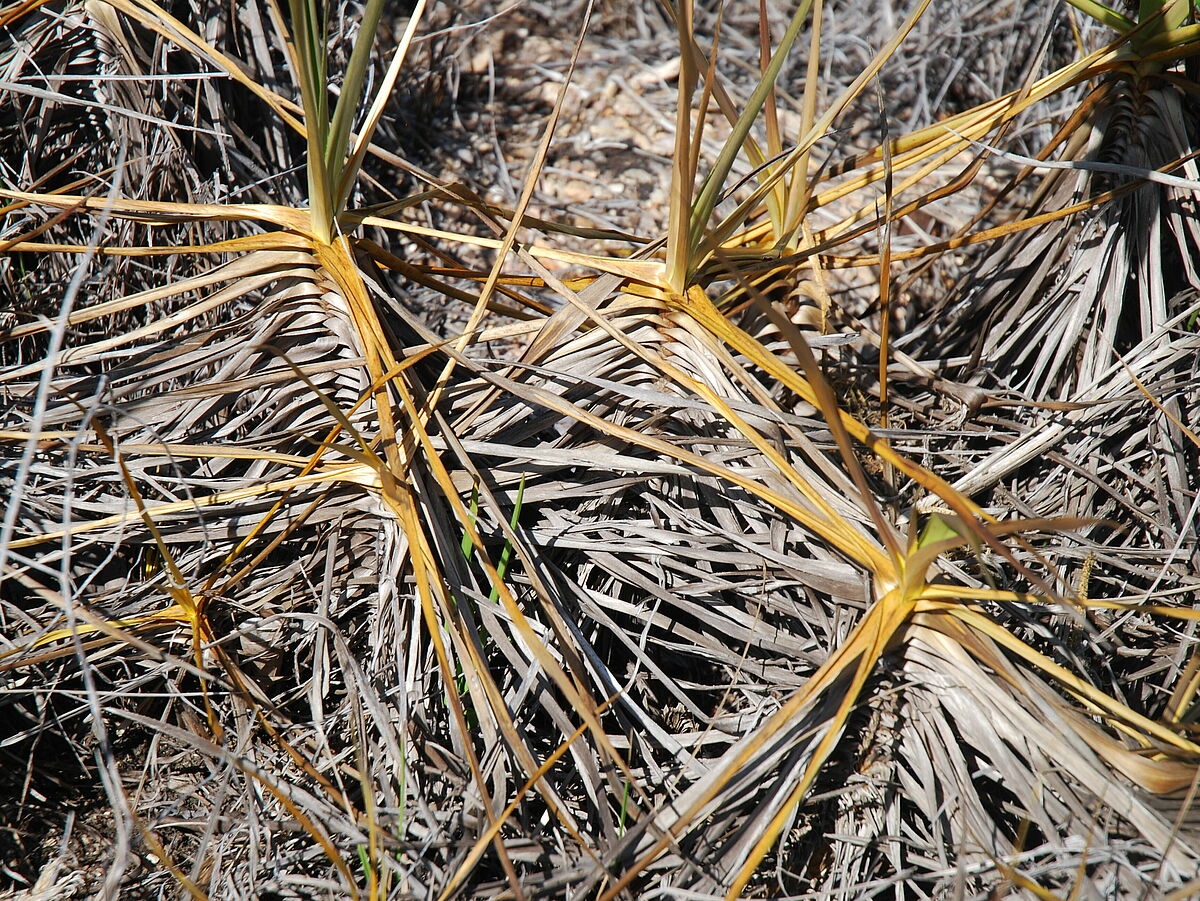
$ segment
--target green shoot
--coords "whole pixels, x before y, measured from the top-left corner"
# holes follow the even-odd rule
[[[382,0],[367,0],[332,116],[329,111],[329,6],[319,0],[288,0],[293,29],[292,55],[305,113],[304,123],[308,150],[307,170],[309,187],[311,227],[314,239],[329,245],[336,234],[338,219],[343,212],[364,157],[370,136],[379,120],[425,6],[425,0],[419,0],[409,21],[409,25],[369,112],[353,149],[349,146],[354,116],[363,106],[363,93],[372,50],[385,4]]]
[[[497,565],[497,570],[499,577],[502,582],[506,579],[511,563],[512,547],[511,541],[506,537]],[[522,474],[518,489],[515,505],[509,521],[510,527],[515,530],[517,526],[521,512],[526,481]],[[496,602],[499,597],[499,588],[494,585],[489,596],[489,601]]]

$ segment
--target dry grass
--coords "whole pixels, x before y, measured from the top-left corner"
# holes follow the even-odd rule
[[[384,17],[368,57],[356,7],[331,11],[331,53],[301,26],[304,5],[108,2],[0,5],[0,307],[1,679],[4,889],[17,897],[361,898],[1187,897],[1197,877],[1195,695],[1197,304],[1192,26],[1167,12],[1122,41],[1058,7],[817,3],[814,10],[569,3],[429,11],[386,108],[366,112],[408,24]],[[338,95],[369,140],[338,133]]]

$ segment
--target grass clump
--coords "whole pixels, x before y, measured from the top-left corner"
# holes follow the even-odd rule
[[[7,75],[0,79],[0,139],[18,152],[4,174],[3,472],[9,495],[0,542],[7,750],[27,776],[7,782],[13,847],[58,824],[51,800],[82,776],[98,787],[65,822],[112,835],[111,849],[84,860],[71,841],[10,868],[14,883],[85,881],[99,895],[345,898],[927,896],[1188,893],[1200,853],[1191,815],[1200,749],[1194,739],[1195,405],[1192,27],[1179,3],[1125,13],[1077,3],[1112,35],[1056,14],[1031,67],[995,96],[893,132],[886,97],[870,94],[933,12],[918,2],[834,88],[828,27],[844,9],[814,0],[775,20],[764,3],[704,11],[687,0],[636,13],[636,26],[677,59],[663,234],[570,220],[538,192],[566,126],[597,10],[583,3],[511,198],[436,177],[402,156],[392,100],[426,37],[473,29],[419,3],[403,17],[375,0],[355,8],[300,2],[237,7],[114,0],[0,7]],[[413,311],[416,292],[462,311],[442,333]],[[1041,150],[1020,143],[1045,110],[1064,111]],[[974,197],[977,206],[937,236],[919,225]],[[865,110],[867,141],[850,148],[837,140]],[[55,770],[37,752],[46,742],[72,760]],[[981,192],[999,157],[1015,174]]]

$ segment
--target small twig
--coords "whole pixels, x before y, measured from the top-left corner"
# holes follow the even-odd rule
[[[1091,161],[1055,161],[1039,160],[998,148],[984,142],[967,137],[949,126],[944,126],[946,130],[963,141],[1005,159],[1034,169],[1059,170],[1081,170],[1123,175],[1189,191],[1200,193],[1200,181],[1173,176],[1158,170],[1120,164]]]

